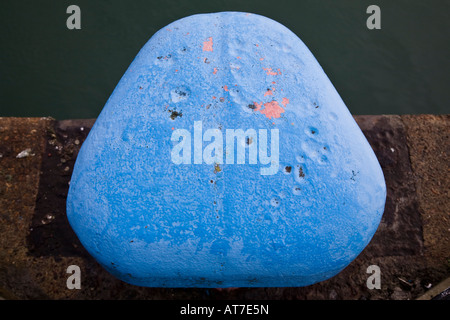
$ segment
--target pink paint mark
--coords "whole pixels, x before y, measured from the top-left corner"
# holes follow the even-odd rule
[[[276,84],[276,82],[274,81],[272,81],[272,84]]]
[[[289,105],[289,99],[287,98],[283,98],[281,103],[285,108],[288,103]]]
[[[214,74],[216,74],[218,70],[215,66],[213,73]]]
[[[241,59],[241,57],[239,56],[235,57],[238,59]]]
[[[269,89],[265,92],[264,96],[273,95],[273,91]]]
[[[265,59],[263,58],[258,59],[261,61],[262,61]]]
[[[229,90],[227,85],[224,85],[223,88],[227,93]]]
[[[216,97],[214,96],[212,96],[212,99],[216,99]]]
[[[259,104],[256,102],[254,102],[255,108],[254,110],[256,111],[260,111],[262,104],[263,103],[259,103]]]
[[[259,47],[259,45],[257,44],[254,45],[257,47]]]
[[[208,41],[203,42],[203,51],[208,51],[212,52],[213,50],[213,39],[214,38],[210,37],[209,36]]]
[[[263,70],[265,70],[268,76],[269,75],[276,75],[279,73],[272,71],[272,68],[263,68]]]
[[[280,118],[281,114],[285,112],[285,110],[280,106],[279,105],[277,101],[270,101],[272,102],[265,103],[264,106],[265,108],[262,110],[258,109],[259,112],[265,115],[268,119],[275,118]]]

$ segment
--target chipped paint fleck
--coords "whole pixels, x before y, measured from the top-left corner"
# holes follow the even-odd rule
[[[262,105],[262,103],[253,102],[255,103],[253,103],[255,107],[256,108],[250,108],[253,109],[255,111],[259,111]],[[251,105],[248,106],[251,107]]]
[[[207,41],[203,42],[203,51],[208,51],[213,52],[213,38],[211,37],[209,37]]]
[[[287,98],[283,98],[281,103],[285,108],[288,103],[289,105],[289,99]]]
[[[273,71],[272,72],[272,68],[263,68],[263,70],[265,70],[268,76],[269,75],[278,75],[278,73]]]
[[[229,90],[227,85],[224,85],[223,88],[227,93]]]
[[[273,91],[271,89],[267,89],[264,95],[264,96],[273,95]]]
[[[213,73],[214,74],[216,74],[218,70],[215,66]]]
[[[272,101],[264,104],[264,108],[265,109],[261,110],[262,103],[257,104],[259,103],[253,102],[256,107],[254,110],[259,112],[265,115],[268,119],[275,118],[280,118],[282,113],[286,112],[285,111],[278,103],[278,102],[274,100]]]
[[[259,110],[262,114],[266,115],[266,117],[270,119],[273,118],[280,118],[282,112],[283,114],[285,110],[280,106],[279,105],[277,101],[270,101],[272,102],[265,103],[264,106],[265,107],[263,110]]]

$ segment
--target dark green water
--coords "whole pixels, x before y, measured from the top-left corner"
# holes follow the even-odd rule
[[[121,77],[140,49],[156,31],[175,20],[192,14],[225,11],[244,11],[264,15],[285,25],[302,39],[318,60],[353,114],[387,114],[450,113],[450,66],[450,1],[397,0],[393,1],[340,0],[252,1],[239,0],[155,1],[136,0],[130,1],[58,0],[22,1],[0,0],[0,116],[50,116],[60,119],[97,117]],[[366,27],[367,7],[376,3],[381,9],[381,30],[370,30]],[[70,30],[66,28],[67,6],[77,4],[81,10],[81,30]]]

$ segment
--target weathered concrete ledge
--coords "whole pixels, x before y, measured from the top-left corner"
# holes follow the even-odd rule
[[[329,280],[304,288],[241,288],[230,290],[142,288],[124,283],[105,272],[82,247],[67,222],[65,205],[72,169],[79,149],[94,122],[92,119],[59,121],[49,118],[0,118],[0,297],[7,299],[380,299],[414,299],[424,296],[428,289],[450,277],[450,185],[448,160],[449,150],[450,115],[381,115],[355,117],[374,150],[383,169],[388,189],[386,208],[382,221],[372,241],[359,257],[337,276]],[[69,265],[78,265],[81,269],[81,289],[68,290],[66,282],[69,275],[66,271]],[[381,271],[381,289],[368,289],[366,283],[369,276],[366,269],[371,265],[378,265]]]

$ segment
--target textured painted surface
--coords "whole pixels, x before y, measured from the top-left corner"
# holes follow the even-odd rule
[[[68,220],[84,246],[109,272],[125,281],[136,285],[161,287],[304,286],[332,277],[348,265],[369,242],[378,226],[384,209],[386,190],[382,171],[371,148],[340,97],[311,53],[298,37],[277,22],[254,14],[228,12],[191,16],[175,22],[157,32],[141,50],[112,94],[80,151],[72,176],[67,203]],[[201,121],[203,129],[219,129],[225,137],[225,129],[279,129],[279,169],[274,175],[260,175],[261,163],[229,164],[225,163],[173,164],[170,153],[175,143],[170,139],[174,130],[183,129],[193,133],[195,121]],[[247,139],[247,150],[252,140]]]

